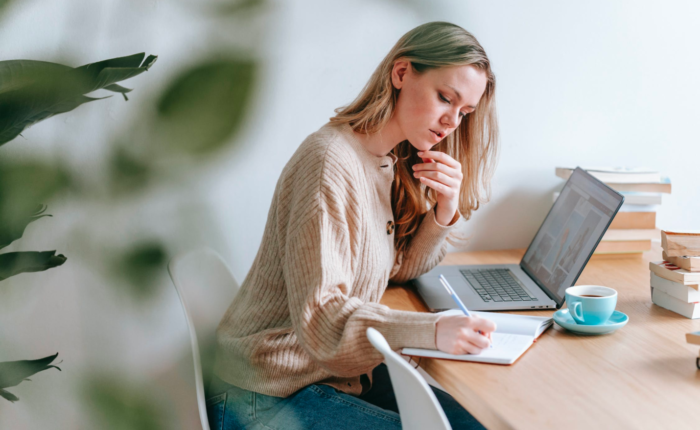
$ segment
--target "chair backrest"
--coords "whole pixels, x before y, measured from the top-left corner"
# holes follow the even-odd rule
[[[179,254],[170,260],[167,268],[177,292],[186,317],[193,355],[195,371],[195,380],[200,418],[203,430],[210,430],[206,410],[204,381],[209,381],[209,372],[213,364],[215,348],[215,332],[220,320],[238,292],[239,286],[225,262],[216,252],[208,248],[204,248]]]
[[[419,373],[405,360],[391,349],[384,337],[375,328],[367,328],[367,336],[371,344],[384,356],[397,402],[403,430],[422,429],[451,430],[451,427],[433,391]]]

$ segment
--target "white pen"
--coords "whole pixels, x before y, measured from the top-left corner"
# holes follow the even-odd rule
[[[451,286],[445,277],[440,273],[439,278],[440,281],[452,298],[457,304],[462,311],[468,318],[472,316],[467,308],[459,298],[456,294]],[[479,331],[480,334],[484,335],[484,332]],[[491,349],[493,347],[492,342],[490,345]],[[490,341],[492,339],[488,336]]]

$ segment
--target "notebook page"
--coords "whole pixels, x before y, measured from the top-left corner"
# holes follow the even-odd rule
[[[415,348],[403,348],[402,355],[449,359],[453,360],[502,364],[511,364],[517,360],[533,343],[533,336],[493,332],[492,339],[493,348],[484,349],[480,354],[455,355],[446,353],[441,351]]]
[[[552,324],[552,318],[548,317],[541,317],[525,315],[519,315],[503,313],[472,311],[471,314],[493,321],[497,326],[496,333],[505,333],[526,335],[532,337],[537,337],[548,327]],[[440,313],[442,315],[463,315],[462,311],[457,309],[445,311]]]

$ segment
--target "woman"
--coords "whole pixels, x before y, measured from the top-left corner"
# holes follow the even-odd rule
[[[456,354],[477,353],[489,346],[494,323],[477,317],[451,316],[390,310],[379,302],[389,282],[402,283],[429,271],[445,257],[448,233],[462,214],[467,219],[485,198],[497,146],[497,127],[494,96],[495,82],[487,56],[474,37],[458,26],[440,21],[419,26],[402,37],[376,70],[360,96],[316,132],[307,137],[285,167],[277,184],[259,252],[238,294],[217,328],[217,358],[207,402],[212,429],[295,429],[300,428],[367,429],[401,428],[395,398],[381,355],[370,345],[365,334],[368,327],[379,329],[394,350],[404,347],[432,348]],[[454,428],[482,428],[478,422],[445,392],[434,390]]]

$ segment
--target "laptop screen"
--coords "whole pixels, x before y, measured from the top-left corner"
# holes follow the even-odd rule
[[[520,264],[521,268],[541,287],[548,291],[550,296],[560,305],[564,300],[566,288],[573,286],[624,200],[623,196],[612,189],[580,168],[576,168],[568,180],[527,250]]]

